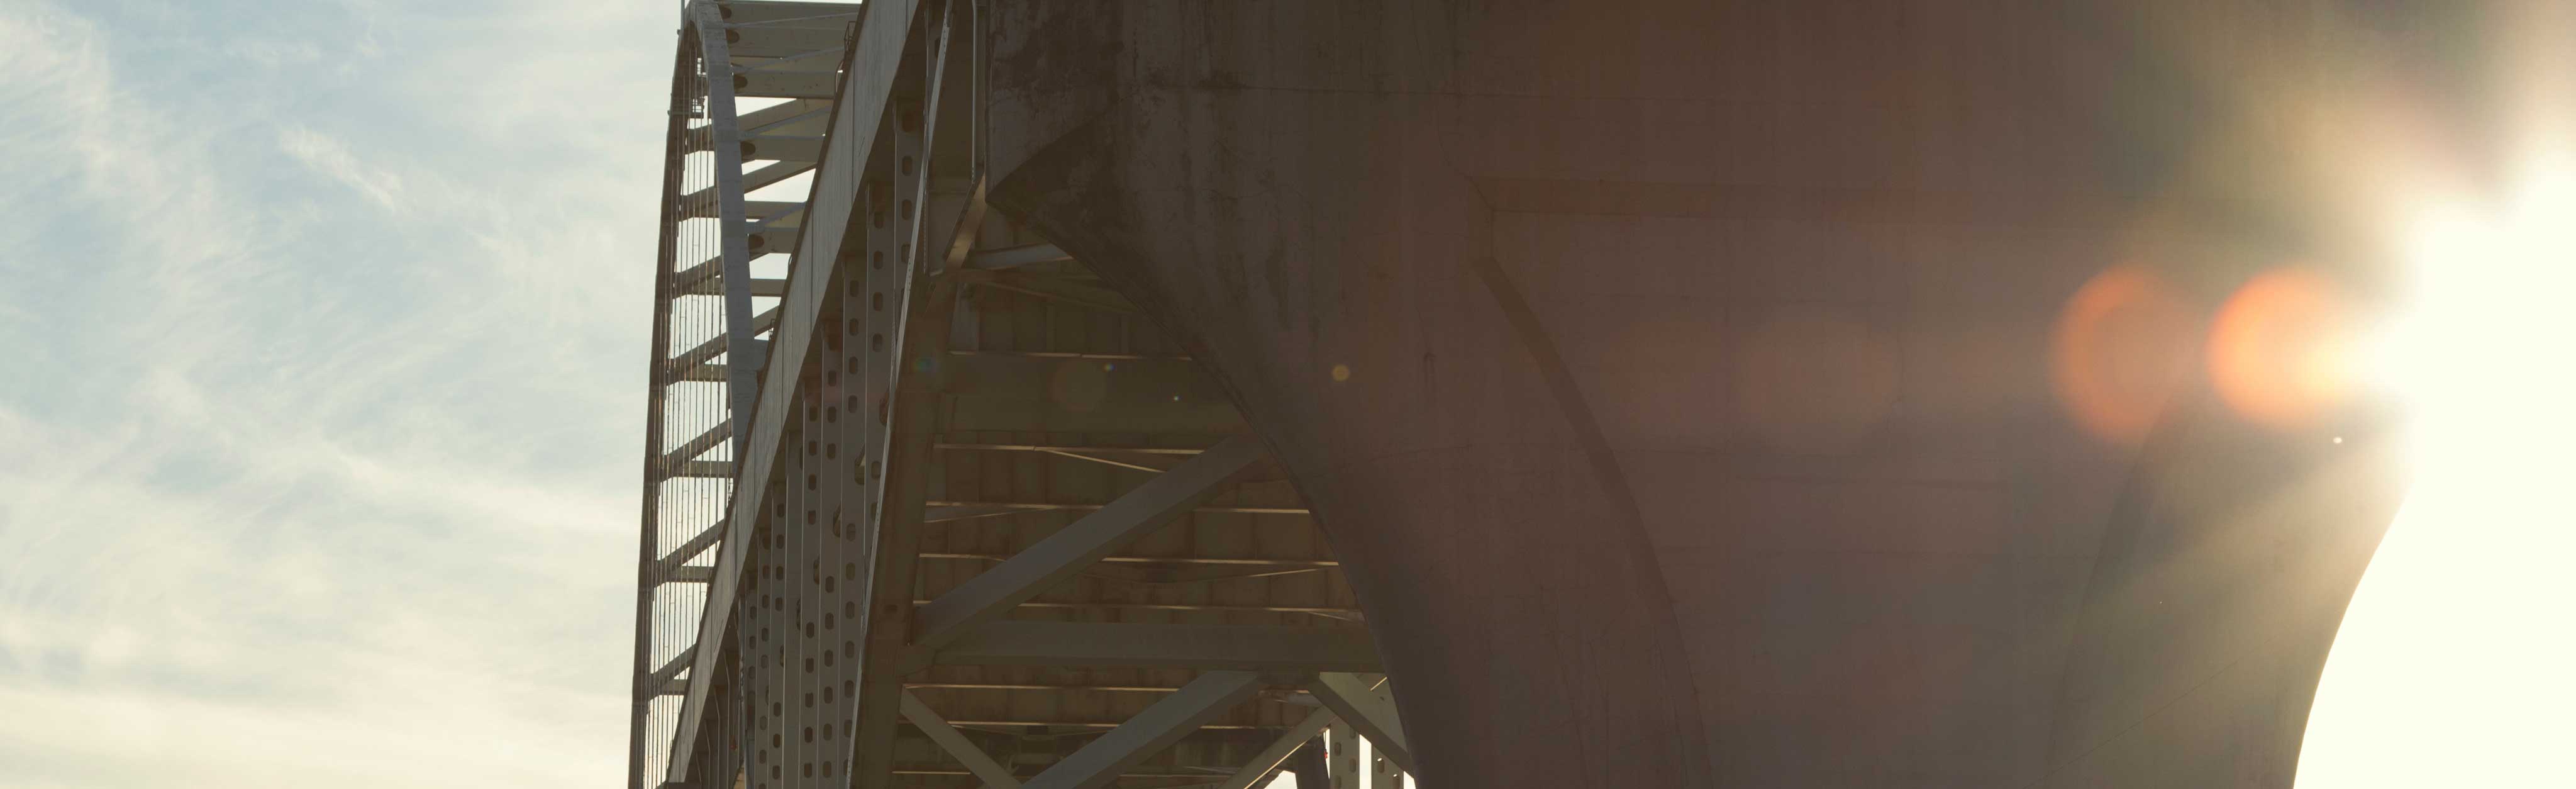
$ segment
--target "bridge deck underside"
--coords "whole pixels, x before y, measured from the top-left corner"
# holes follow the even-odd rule
[[[662,710],[651,732],[670,741],[669,780],[691,787],[1204,786],[1237,789],[1258,783],[1337,720],[1333,742],[1380,741],[1391,765],[1406,753],[1361,608],[1299,492],[1253,439],[1227,393],[1160,326],[1082,263],[983,207],[975,102],[981,100],[975,4],[882,0],[863,7],[701,0],[690,7],[709,52],[708,96],[729,83],[747,111],[728,116],[717,96],[702,103],[713,119],[674,134],[675,151],[737,153],[741,178],[682,200],[673,221],[724,221],[750,264],[667,261],[665,297],[722,298],[746,344],[720,334],[656,358],[662,385],[735,385],[729,424],[656,445],[670,474],[733,484],[718,519],[648,574],[647,584],[707,584],[696,643],[638,670]],[[811,196],[795,201],[758,190],[809,173]]]

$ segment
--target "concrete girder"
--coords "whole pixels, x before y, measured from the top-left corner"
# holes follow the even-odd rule
[[[1425,784],[1491,787],[1929,785],[2167,788],[2289,786],[2315,674],[2390,506],[2378,456],[2304,431],[2261,432],[2187,377],[2109,434],[2070,414],[2053,349],[2069,301],[2115,263],[2204,283],[2354,243],[2318,208],[2295,143],[2257,142],[2236,116],[2203,109],[2241,99],[2239,85],[2177,76],[2189,41],[2223,39],[2314,86],[2345,57],[2303,3],[2026,5],[1926,14],[1856,14],[1824,4],[1619,0],[1510,14],[1484,2],[1146,4],[996,1],[993,206],[1082,258],[1191,340],[1309,493],[1385,639]]]

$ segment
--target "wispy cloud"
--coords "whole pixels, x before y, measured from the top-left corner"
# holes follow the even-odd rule
[[[300,125],[289,124],[279,130],[279,147],[287,154],[311,170],[344,184],[382,207],[395,210],[402,209],[399,196],[403,186],[399,178],[363,164],[340,140]]]
[[[0,342],[25,370],[0,388],[0,543],[0,771],[6,786],[446,786],[460,773],[497,785],[612,784],[622,769],[634,501],[652,219],[671,10],[654,3],[616,9],[556,2],[416,5],[10,4],[0,10],[0,146],[53,154],[0,159],[0,271],[18,285],[0,299]],[[511,62],[509,76],[459,71]]]

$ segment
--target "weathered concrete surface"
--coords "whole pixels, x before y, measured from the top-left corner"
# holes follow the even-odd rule
[[[2375,440],[2246,425],[2208,399],[2193,373],[2200,314],[2253,270],[2338,247],[2332,222],[2303,211],[2294,141],[2272,112],[2317,72],[2327,17],[2304,3],[1788,3],[1160,2],[1001,1],[991,31],[993,203],[1103,272],[1208,360],[1313,502],[1379,637],[1428,787],[2288,786],[2315,680],[2343,606],[2394,504]],[[2168,282],[2180,323],[2149,323],[2109,350],[2110,388],[2068,387],[2062,327],[2080,290],[2120,263]]]

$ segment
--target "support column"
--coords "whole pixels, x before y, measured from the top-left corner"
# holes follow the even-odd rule
[[[1324,738],[1328,763],[1326,771],[1331,789],[1361,789],[1358,737],[1347,723],[1337,722],[1328,727]]]

